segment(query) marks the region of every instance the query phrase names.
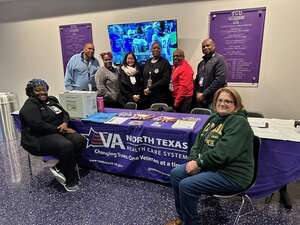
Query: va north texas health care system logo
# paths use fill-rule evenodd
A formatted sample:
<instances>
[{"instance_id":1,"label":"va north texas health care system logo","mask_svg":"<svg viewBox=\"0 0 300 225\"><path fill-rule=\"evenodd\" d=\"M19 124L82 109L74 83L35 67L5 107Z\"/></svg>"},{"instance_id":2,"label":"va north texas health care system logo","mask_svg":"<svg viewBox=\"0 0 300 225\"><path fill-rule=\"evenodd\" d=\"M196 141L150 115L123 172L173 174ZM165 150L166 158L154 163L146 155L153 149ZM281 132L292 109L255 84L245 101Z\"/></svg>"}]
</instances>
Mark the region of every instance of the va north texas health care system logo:
<instances>
[{"instance_id":1,"label":"va north texas health care system logo","mask_svg":"<svg viewBox=\"0 0 300 225\"><path fill-rule=\"evenodd\" d=\"M87 144L86 148L93 147L97 147L114 148L118 147L124 150L125 148L124 144L120 135L115 133L107 132L99 132L95 131L91 126L88 134L82 134L87 140Z\"/></svg>"}]
</instances>

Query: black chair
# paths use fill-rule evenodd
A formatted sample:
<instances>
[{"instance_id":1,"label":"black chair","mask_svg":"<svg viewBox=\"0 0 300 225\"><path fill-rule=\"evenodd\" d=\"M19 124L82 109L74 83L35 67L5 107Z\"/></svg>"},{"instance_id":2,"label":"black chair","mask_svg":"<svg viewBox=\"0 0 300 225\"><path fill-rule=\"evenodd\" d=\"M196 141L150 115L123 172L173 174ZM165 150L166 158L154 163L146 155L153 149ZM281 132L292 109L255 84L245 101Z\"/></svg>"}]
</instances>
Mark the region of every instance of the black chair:
<instances>
[{"instance_id":1,"label":"black chair","mask_svg":"<svg viewBox=\"0 0 300 225\"><path fill-rule=\"evenodd\" d=\"M238 196L241 200L241 204L239 208L238 212L235 218L233 225L237 225L240 218L240 217L250 213L254 211L254 207L251 199L247 194L248 190L254 186L255 185L257 173L259 153L261 142L260 138L256 136L254 136L253 143L253 154L255 166L254 173L254 175L250 184L246 189L238 193L236 193L228 195L212 195L217 198L221 198L228 199L233 198ZM252 210L243 214L241 214L246 198L250 202Z\"/></svg>"},{"instance_id":2,"label":"black chair","mask_svg":"<svg viewBox=\"0 0 300 225\"><path fill-rule=\"evenodd\" d=\"M166 111L164 112L170 111L170 107L165 103L154 103L150 106L150 110L153 111Z\"/></svg>"},{"instance_id":3,"label":"black chair","mask_svg":"<svg viewBox=\"0 0 300 225\"><path fill-rule=\"evenodd\" d=\"M209 109L205 108L193 108L190 113L193 114L198 114L207 115L211 115L212 113L213 112Z\"/></svg>"},{"instance_id":4,"label":"black chair","mask_svg":"<svg viewBox=\"0 0 300 225\"><path fill-rule=\"evenodd\" d=\"M247 117L262 118L264 118L264 115L262 113L253 111L251 112L252 111L247 111Z\"/></svg>"},{"instance_id":5,"label":"black chair","mask_svg":"<svg viewBox=\"0 0 300 225\"><path fill-rule=\"evenodd\" d=\"M128 102L124 105L124 109L132 109L136 110L137 108L137 103L133 102Z\"/></svg>"}]
</instances>

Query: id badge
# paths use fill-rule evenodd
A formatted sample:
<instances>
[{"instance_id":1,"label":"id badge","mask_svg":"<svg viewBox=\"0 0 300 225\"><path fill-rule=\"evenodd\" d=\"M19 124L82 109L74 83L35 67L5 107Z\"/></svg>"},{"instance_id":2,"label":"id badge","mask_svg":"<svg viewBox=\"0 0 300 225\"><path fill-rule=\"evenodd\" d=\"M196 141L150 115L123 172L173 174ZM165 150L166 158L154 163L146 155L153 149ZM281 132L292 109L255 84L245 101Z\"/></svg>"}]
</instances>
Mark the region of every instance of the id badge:
<instances>
[{"instance_id":1,"label":"id badge","mask_svg":"<svg viewBox=\"0 0 300 225\"><path fill-rule=\"evenodd\" d=\"M136 78L134 76L130 76L130 80L131 84L134 84L132 85L136 84Z\"/></svg>"},{"instance_id":2,"label":"id badge","mask_svg":"<svg viewBox=\"0 0 300 225\"><path fill-rule=\"evenodd\" d=\"M200 77L199 84L200 87L203 87L203 82L204 78L202 77Z\"/></svg>"},{"instance_id":3,"label":"id badge","mask_svg":"<svg viewBox=\"0 0 300 225\"><path fill-rule=\"evenodd\" d=\"M62 110L55 106L49 106L49 107L55 114L59 114L62 113Z\"/></svg>"},{"instance_id":4,"label":"id badge","mask_svg":"<svg viewBox=\"0 0 300 225\"><path fill-rule=\"evenodd\" d=\"M147 82L147 87L149 87L149 89L152 85L152 79L148 79Z\"/></svg>"}]
</instances>

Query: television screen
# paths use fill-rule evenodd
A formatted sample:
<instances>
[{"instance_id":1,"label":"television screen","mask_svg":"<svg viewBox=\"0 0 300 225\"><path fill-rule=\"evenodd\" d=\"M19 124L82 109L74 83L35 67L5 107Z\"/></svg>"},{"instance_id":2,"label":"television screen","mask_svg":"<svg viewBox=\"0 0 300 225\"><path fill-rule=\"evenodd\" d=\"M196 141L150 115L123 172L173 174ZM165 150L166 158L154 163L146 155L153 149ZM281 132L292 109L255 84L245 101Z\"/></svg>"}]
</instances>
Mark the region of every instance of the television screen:
<instances>
[{"instance_id":1,"label":"television screen","mask_svg":"<svg viewBox=\"0 0 300 225\"><path fill-rule=\"evenodd\" d=\"M143 63L152 56L151 48L152 42L159 42L162 47L161 52L162 56L168 60L173 65L173 59L172 55L174 51L177 47L177 20L165 20L163 21L155 21L134 23L124 24L118 24L108 25L108 32L113 56L113 60L115 64L121 64L126 53L132 51L136 55L138 62Z\"/></svg>"}]
</instances>

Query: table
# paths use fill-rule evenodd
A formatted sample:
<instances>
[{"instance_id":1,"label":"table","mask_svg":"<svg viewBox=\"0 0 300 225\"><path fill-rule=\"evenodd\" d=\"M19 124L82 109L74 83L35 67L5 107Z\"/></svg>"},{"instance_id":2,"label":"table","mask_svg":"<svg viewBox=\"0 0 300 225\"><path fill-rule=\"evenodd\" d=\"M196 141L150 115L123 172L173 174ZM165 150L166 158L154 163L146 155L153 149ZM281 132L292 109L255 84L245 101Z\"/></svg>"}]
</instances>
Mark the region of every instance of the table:
<instances>
[{"instance_id":1,"label":"table","mask_svg":"<svg viewBox=\"0 0 300 225\"><path fill-rule=\"evenodd\" d=\"M174 116L178 118L194 116L200 119L194 130L176 130L171 128L171 123L166 123L163 127L159 128L150 126L153 121L147 121L141 126L129 126L128 122L123 125L114 125L90 122L86 122L79 120L71 120L70 125L83 135L88 139L87 147L82 156L82 164L95 169L108 172L144 178L169 183L169 172L175 165L185 163L188 152L192 145L197 134L209 116L203 115L182 114L159 112L147 112L152 114L159 115ZM271 138L261 138L262 141L259 155L257 179L254 187L249 191L249 195L253 197L264 197L279 189L286 184L296 181L300 176L300 142L294 141L270 139ZM105 112L132 112L132 111L123 109L111 109L107 108ZM17 127L19 126L18 113L13 114ZM135 112L145 113L146 111L134 111ZM138 137L144 137L139 139Z\"/></svg>"},{"instance_id":2,"label":"table","mask_svg":"<svg viewBox=\"0 0 300 225\"><path fill-rule=\"evenodd\" d=\"M194 117L199 119L193 130L174 129L171 127L173 123L169 122L161 123L161 127L153 126L154 120L145 120L141 126L133 126L128 124L133 120L129 120L120 125L99 123L77 120L72 120L69 125L88 139L86 150L82 153L82 159L81 163L86 166L99 170L107 172L120 174L148 179L162 182L169 183L169 173L176 165L185 163L188 152L194 142L195 138L197 134L204 124L208 117L207 115L174 113L117 109L107 108L105 112L114 113L122 113L120 112L150 114L156 117L163 116L167 116L179 118Z\"/></svg>"}]
</instances>

